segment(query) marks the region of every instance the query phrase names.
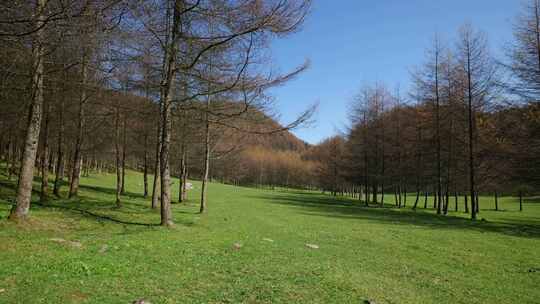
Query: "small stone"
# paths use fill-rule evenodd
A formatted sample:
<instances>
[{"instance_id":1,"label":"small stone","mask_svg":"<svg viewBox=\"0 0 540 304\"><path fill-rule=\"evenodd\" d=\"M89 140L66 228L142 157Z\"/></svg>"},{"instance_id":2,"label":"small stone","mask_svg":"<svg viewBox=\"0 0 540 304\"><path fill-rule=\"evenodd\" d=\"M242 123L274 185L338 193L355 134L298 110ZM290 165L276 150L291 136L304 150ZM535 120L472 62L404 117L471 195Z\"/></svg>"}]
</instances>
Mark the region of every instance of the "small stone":
<instances>
[{"instance_id":1,"label":"small stone","mask_svg":"<svg viewBox=\"0 0 540 304\"><path fill-rule=\"evenodd\" d=\"M108 250L109 246L105 244L103 245L102 245L99 251L99 253L104 253Z\"/></svg>"},{"instance_id":2,"label":"small stone","mask_svg":"<svg viewBox=\"0 0 540 304\"><path fill-rule=\"evenodd\" d=\"M233 248L237 250L241 248L242 246L242 244L238 243L234 243L233 246Z\"/></svg>"},{"instance_id":3,"label":"small stone","mask_svg":"<svg viewBox=\"0 0 540 304\"><path fill-rule=\"evenodd\" d=\"M60 238L51 238L48 240L61 244L66 244L70 245L70 246L75 248L79 248L79 249L83 247L82 243L81 243L78 241L70 241Z\"/></svg>"},{"instance_id":4,"label":"small stone","mask_svg":"<svg viewBox=\"0 0 540 304\"><path fill-rule=\"evenodd\" d=\"M134 301L133 300L132 304L150 304L152 303L144 299L139 299Z\"/></svg>"},{"instance_id":5,"label":"small stone","mask_svg":"<svg viewBox=\"0 0 540 304\"><path fill-rule=\"evenodd\" d=\"M319 249L319 246L314 244L306 244L306 248L307 247L311 249Z\"/></svg>"},{"instance_id":6,"label":"small stone","mask_svg":"<svg viewBox=\"0 0 540 304\"><path fill-rule=\"evenodd\" d=\"M70 240L69 245L75 248L79 248L79 249L83 247L82 243L81 243L77 241L71 241Z\"/></svg>"},{"instance_id":7,"label":"small stone","mask_svg":"<svg viewBox=\"0 0 540 304\"><path fill-rule=\"evenodd\" d=\"M269 242L273 242L275 241L269 238L263 238L263 241Z\"/></svg>"},{"instance_id":8,"label":"small stone","mask_svg":"<svg viewBox=\"0 0 540 304\"><path fill-rule=\"evenodd\" d=\"M4 293L6 290L4 288L0 288L0 293Z\"/></svg>"}]
</instances>

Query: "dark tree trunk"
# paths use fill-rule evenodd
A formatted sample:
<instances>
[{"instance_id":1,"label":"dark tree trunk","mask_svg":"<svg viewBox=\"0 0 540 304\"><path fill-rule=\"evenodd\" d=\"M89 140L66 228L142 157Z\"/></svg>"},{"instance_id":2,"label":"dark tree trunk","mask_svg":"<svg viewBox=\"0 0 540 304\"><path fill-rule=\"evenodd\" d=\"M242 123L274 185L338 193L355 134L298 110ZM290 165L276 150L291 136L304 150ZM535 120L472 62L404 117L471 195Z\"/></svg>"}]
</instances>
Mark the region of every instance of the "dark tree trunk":
<instances>
[{"instance_id":1,"label":"dark tree trunk","mask_svg":"<svg viewBox=\"0 0 540 304\"><path fill-rule=\"evenodd\" d=\"M78 121L76 143L74 153L73 163L71 176L69 196L70 198L78 195L78 191L81 173L82 153L83 134L85 125L85 119L84 106L86 102L87 98L86 83L88 75L87 70L86 58L83 58L82 69L82 79L81 94L79 104Z\"/></svg>"},{"instance_id":2,"label":"dark tree trunk","mask_svg":"<svg viewBox=\"0 0 540 304\"><path fill-rule=\"evenodd\" d=\"M479 200L479 194L480 193L476 192L475 199L475 203L476 213L478 214L480 213Z\"/></svg>"},{"instance_id":3,"label":"dark tree trunk","mask_svg":"<svg viewBox=\"0 0 540 304\"><path fill-rule=\"evenodd\" d=\"M417 185L416 194L415 201L412 209L415 210L416 210L417 206L419 202L420 194L420 189Z\"/></svg>"},{"instance_id":4,"label":"dark tree trunk","mask_svg":"<svg viewBox=\"0 0 540 304\"><path fill-rule=\"evenodd\" d=\"M469 148L468 152L469 160L469 180L471 203L471 219L474 220L477 218L476 214L478 209L475 205L476 190L475 187L475 176L474 153L474 118L473 99L472 86L471 59L471 52L470 47L467 51L467 83L468 89L468 140Z\"/></svg>"},{"instance_id":5,"label":"dark tree trunk","mask_svg":"<svg viewBox=\"0 0 540 304\"><path fill-rule=\"evenodd\" d=\"M185 202L187 199L187 177L188 179L187 172L187 154L184 142L182 148L181 163L180 174L181 174L180 178L179 193L179 202Z\"/></svg>"},{"instance_id":6,"label":"dark tree trunk","mask_svg":"<svg viewBox=\"0 0 540 304\"><path fill-rule=\"evenodd\" d=\"M520 212L523 211L523 197L521 189L519 192L519 210Z\"/></svg>"},{"instance_id":7,"label":"dark tree trunk","mask_svg":"<svg viewBox=\"0 0 540 304\"><path fill-rule=\"evenodd\" d=\"M42 129L43 135L43 149L42 153L41 174L42 179L41 182L40 201L45 203L48 199L48 195L49 187L48 183L49 167L49 139L48 141L49 133L49 121L50 109L49 102L45 102L44 107L44 116L43 131Z\"/></svg>"},{"instance_id":8,"label":"dark tree trunk","mask_svg":"<svg viewBox=\"0 0 540 304\"><path fill-rule=\"evenodd\" d=\"M498 194L496 190L494 194L495 207L495 211L498 211L499 210L498 205Z\"/></svg>"},{"instance_id":9,"label":"dark tree trunk","mask_svg":"<svg viewBox=\"0 0 540 304\"><path fill-rule=\"evenodd\" d=\"M203 171L201 192L200 213L204 213L207 209L207 195L208 179L210 160L210 128L208 115L210 114L207 111L206 115L205 124L205 131L204 152L204 156ZM209 111L210 102L208 99L207 104L207 110Z\"/></svg>"},{"instance_id":10,"label":"dark tree trunk","mask_svg":"<svg viewBox=\"0 0 540 304\"><path fill-rule=\"evenodd\" d=\"M117 207L120 208L122 203L121 202L121 192L122 178L121 161L120 140L120 114L119 105L116 106L115 121L115 154L116 162L115 166L116 172L116 190L115 194L116 202Z\"/></svg>"},{"instance_id":11,"label":"dark tree trunk","mask_svg":"<svg viewBox=\"0 0 540 304\"><path fill-rule=\"evenodd\" d=\"M144 187L143 194L144 198L147 198L148 194L148 159L147 142L148 136L146 133L144 136L144 150L143 167L144 165L143 172L143 181Z\"/></svg>"},{"instance_id":12,"label":"dark tree trunk","mask_svg":"<svg viewBox=\"0 0 540 304\"><path fill-rule=\"evenodd\" d=\"M125 184L126 164L126 158L127 142L126 137L127 139L127 127L126 129L127 121L127 115L123 115L123 126L122 137L123 135L122 144L122 156L121 165L122 167L121 190L120 190L122 195L125 195Z\"/></svg>"},{"instance_id":13,"label":"dark tree trunk","mask_svg":"<svg viewBox=\"0 0 540 304\"><path fill-rule=\"evenodd\" d=\"M32 83L33 97L31 101L28 124L26 131L21 166L17 188L16 203L11 210L9 217L12 220L25 220L28 216L30 205L34 168L36 158L42 114L43 94L44 90L43 86L44 68L45 19L44 12L47 2L46 0L38 0L35 10L36 28L36 37L33 42L32 54L33 76Z\"/></svg>"},{"instance_id":14,"label":"dark tree trunk","mask_svg":"<svg viewBox=\"0 0 540 304\"><path fill-rule=\"evenodd\" d=\"M156 209L158 206L159 197L160 181L160 160L161 138L161 123L158 123L157 132L157 138L154 168L154 176L152 192L152 200L151 205L152 209Z\"/></svg>"}]
</instances>

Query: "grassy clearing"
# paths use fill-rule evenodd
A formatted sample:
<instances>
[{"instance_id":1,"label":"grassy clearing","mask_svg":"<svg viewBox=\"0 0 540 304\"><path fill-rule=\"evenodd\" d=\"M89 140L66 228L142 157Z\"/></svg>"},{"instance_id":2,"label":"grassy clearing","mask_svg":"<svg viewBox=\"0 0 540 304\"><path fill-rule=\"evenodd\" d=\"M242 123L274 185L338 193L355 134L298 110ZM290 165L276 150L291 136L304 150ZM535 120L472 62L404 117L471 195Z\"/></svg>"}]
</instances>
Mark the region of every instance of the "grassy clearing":
<instances>
[{"instance_id":1,"label":"grassy clearing","mask_svg":"<svg viewBox=\"0 0 540 304\"><path fill-rule=\"evenodd\" d=\"M47 206L34 206L30 223L16 225L5 220L14 190L4 179L0 179L0 278L0 303L127 303L143 297L154 303L362 303L367 300L379 303L539 303L540 292L540 202L526 201L523 212L519 212L517 200L502 197L500 205L504 212L485 211L493 204L491 198L481 198L481 220L471 224L466 214L453 212L447 217L436 216L431 209L413 212L409 209L365 208L352 200L313 193L293 191L270 191L211 184L209 214L197 215L198 182L187 204L173 206L176 226L170 230L153 225L159 222L159 214L149 208L149 200L141 198L142 175L129 173L124 208L114 209L114 174L82 178L81 198L72 200L54 200ZM319 245L319 249L306 248L306 243ZM68 242L53 241L54 237Z\"/></svg>"}]
</instances>

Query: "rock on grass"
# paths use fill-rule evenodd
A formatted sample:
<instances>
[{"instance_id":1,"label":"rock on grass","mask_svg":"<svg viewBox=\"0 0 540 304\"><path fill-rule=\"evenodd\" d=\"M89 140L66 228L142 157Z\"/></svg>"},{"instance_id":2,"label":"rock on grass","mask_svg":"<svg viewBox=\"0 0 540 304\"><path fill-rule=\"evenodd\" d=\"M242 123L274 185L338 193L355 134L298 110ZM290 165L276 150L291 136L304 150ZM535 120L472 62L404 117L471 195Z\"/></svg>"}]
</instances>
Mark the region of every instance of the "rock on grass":
<instances>
[{"instance_id":1,"label":"rock on grass","mask_svg":"<svg viewBox=\"0 0 540 304\"><path fill-rule=\"evenodd\" d=\"M65 244L71 246L71 247L80 249L84 246L78 241L70 241L60 238L50 238L49 240L53 242L55 242L59 244Z\"/></svg>"},{"instance_id":2,"label":"rock on grass","mask_svg":"<svg viewBox=\"0 0 540 304\"><path fill-rule=\"evenodd\" d=\"M319 249L319 246L314 244L308 244L310 243L306 244L305 245L305 246L311 249Z\"/></svg>"}]
</instances>

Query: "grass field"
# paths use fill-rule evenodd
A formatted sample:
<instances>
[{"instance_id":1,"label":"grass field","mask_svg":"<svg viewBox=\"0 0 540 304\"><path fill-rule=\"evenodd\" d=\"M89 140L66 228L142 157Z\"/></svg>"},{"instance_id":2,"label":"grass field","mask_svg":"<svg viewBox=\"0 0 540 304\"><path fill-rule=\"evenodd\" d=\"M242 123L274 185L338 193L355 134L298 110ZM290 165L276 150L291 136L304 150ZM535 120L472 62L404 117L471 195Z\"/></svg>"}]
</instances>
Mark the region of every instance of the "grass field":
<instances>
[{"instance_id":1,"label":"grass field","mask_svg":"<svg viewBox=\"0 0 540 304\"><path fill-rule=\"evenodd\" d=\"M173 206L175 227L170 229L158 227L160 213L150 210L149 202L141 197L142 175L129 173L127 189L128 194L121 209L114 208L114 174L83 178L80 199L54 200L47 206L33 206L29 224L16 224L6 221L13 193L13 186L0 179L0 303L128 303L143 298L153 303L534 303L540 303L540 202L526 201L523 212L519 212L516 199L501 198L501 212L489 211L492 207L492 198L481 198L481 220L473 223L461 212L444 217L435 215L432 210L420 210L362 207L354 200L298 191L275 191L241 188L218 184L211 184L209 211L206 215L197 215L198 182L187 204ZM319 245L318 249L307 248L306 244Z\"/></svg>"}]
</instances>

